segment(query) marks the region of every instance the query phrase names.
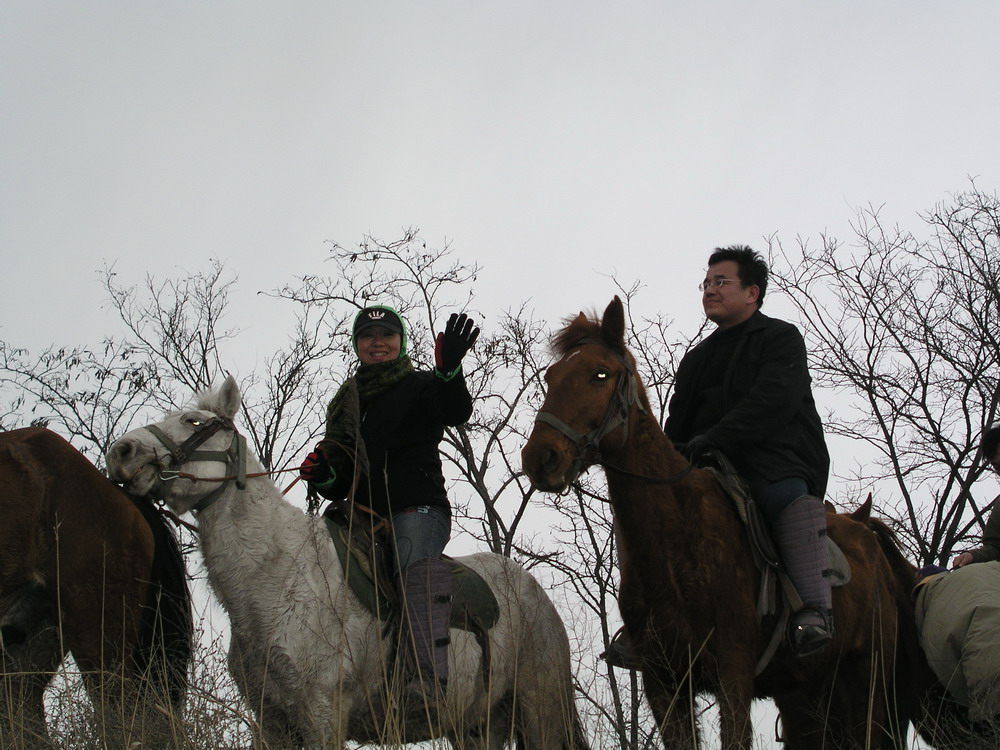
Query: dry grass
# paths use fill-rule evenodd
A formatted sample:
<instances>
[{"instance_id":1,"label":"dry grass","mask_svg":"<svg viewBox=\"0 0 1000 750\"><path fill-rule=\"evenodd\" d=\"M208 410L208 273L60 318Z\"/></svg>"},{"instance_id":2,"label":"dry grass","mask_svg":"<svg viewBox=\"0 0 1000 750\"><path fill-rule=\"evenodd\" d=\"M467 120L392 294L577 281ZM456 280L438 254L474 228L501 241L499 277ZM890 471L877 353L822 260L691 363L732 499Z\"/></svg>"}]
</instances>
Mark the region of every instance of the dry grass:
<instances>
[{"instance_id":1,"label":"dry grass","mask_svg":"<svg viewBox=\"0 0 1000 750\"><path fill-rule=\"evenodd\" d=\"M170 723L169 735L157 737L156 746L168 750L217 750L221 748L264 750L255 730L254 718L239 696L226 667L226 643L222 637L197 645L184 714ZM100 750L121 746L99 732L94 709L72 660L68 658L46 691L47 724L52 744L44 744L29 736L0 736L0 750L38 750L42 748L71 748L75 750ZM953 706L938 703L928 722L923 739L913 739L909 746L915 749L931 747L926 741L933 736L940 750L996 750L1000 745L1000 724L979 724L971 732L968 723L958 720ZM126 711L126 747L151 746L142 735L142 722ZM620 746L618 734L608 732L589 736L595 750ZM755 749L780 748L768 736L770 727L758 727ZM398 747L404 744L388 725L381 746ZM0 706L0 727L9 727L10 705ZM717 747L717 738L707 731L703 749ZM421 743L423 748L451 747L443 741ZM651 741L647 730L639 733L643 746ZM651 747L660 745L654 740Z\"/></svg>"}]
</instances>

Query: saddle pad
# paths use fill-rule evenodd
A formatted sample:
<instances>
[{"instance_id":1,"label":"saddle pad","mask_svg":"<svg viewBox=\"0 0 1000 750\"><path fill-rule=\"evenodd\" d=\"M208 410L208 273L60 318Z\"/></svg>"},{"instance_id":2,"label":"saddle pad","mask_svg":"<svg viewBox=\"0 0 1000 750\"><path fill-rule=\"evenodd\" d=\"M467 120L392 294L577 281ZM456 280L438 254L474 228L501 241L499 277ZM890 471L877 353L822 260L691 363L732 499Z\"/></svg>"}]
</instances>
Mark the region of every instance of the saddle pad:
<instances>
[{"instance_id":1,"label":"saddle pad","mask_svg":"<svg viewBox=\"0 0 1000 750\"><path fill-rule=\"evenodd\" d=\"M380 620L385 621L398 615L398 592L392 587L375 583L388 579L373 574L374 564L371 555L349 543L349 529L324 516L325 522L352 591L365 608ZM486 581L474 570L450 558L444 557L451 570L452 601L450 627L472 632L477 628L489 629L499 620L499 606L493 593Z\"/></svg>"}]
</instances>

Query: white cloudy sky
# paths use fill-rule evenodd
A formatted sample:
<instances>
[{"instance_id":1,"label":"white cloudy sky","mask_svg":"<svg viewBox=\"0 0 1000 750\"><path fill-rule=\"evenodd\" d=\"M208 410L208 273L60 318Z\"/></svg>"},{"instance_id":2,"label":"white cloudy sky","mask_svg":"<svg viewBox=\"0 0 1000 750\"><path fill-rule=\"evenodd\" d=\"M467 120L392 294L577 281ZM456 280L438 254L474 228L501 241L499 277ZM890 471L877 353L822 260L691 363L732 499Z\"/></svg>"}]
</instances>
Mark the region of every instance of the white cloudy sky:
<instances>
[{"instance_id":1,"label":"white cloudy sky","mask_svg":"<svg viewBox=\"0 0 1000 750\"><path fill-rule=\"evenodd\" d=\"M304 2L179 2L5 0L0 11L0 254L0 338L32 348L95 339L106 320L96 269L113 262L126 282L202 269L213 256L239 272L245 296L322 267L326 239L351 244L367 233L394 240L405 226L417 226L432 245L449 240L462 260L481 263L480 306L490 312L531 298L543 315L557 317L608 302L613 292L607 273L649 284L641 312L698 317L700 299L693 289L711 247L740 241L764 248L762 237L774 234L786 242L828 230L843 236L856 208L872 202L905 223L976 178L991 191L1000 180L997 142L1000 5L995 2L631 2Z\"/></svg>"}]
</instances>

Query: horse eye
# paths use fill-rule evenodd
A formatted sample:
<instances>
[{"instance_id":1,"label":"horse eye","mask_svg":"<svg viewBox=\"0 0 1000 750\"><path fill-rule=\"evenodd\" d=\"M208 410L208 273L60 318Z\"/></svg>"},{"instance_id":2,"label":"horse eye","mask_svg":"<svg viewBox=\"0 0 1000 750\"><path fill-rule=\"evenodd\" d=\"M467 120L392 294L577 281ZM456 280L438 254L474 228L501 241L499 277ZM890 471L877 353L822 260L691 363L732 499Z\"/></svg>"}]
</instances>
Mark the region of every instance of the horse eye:
<instances>
[{"instance_id":1,"label":"horse eye","mask_svg":"<svg viewBox=\"0 0 1000 750\"><path fill-rule=\"evenodd\" d=\"M195 427L199 427L204 424L203 420L196 418L191 418L188 420L191 425Z\"/></svg>"},{"instance_id":2,"label":"horse eye","mask_svg":"<svg viewBox=\"0 0 1000 750\"><path fill-rule=\"evenodd\" d=\"M602 381L607 380L610 374L607 370L598 370L594 375L594 380L598 381Z\"/></svg>"}]
</instances>

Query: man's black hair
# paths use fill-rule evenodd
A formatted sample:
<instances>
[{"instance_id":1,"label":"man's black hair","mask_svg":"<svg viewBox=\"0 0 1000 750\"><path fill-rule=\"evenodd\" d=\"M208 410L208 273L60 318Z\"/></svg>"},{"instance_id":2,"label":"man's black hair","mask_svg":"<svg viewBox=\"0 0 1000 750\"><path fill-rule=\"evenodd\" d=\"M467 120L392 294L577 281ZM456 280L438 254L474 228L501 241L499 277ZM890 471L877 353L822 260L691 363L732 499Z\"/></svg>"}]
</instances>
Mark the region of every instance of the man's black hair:
<instances>
[{"instance_id":1,"label":"man's black hair","mask_svg":"<svg viewBox=\"0 0 1000 750\"><path fill-rule=\"evenodd\" d=\"M741 284L744 288L753 285L759 286L759 295L757 301L758 308L762 306L768 283L769 272L767 264L761 255L748 246L742 245L734 245L723 248L715 248L708 261L709 266L720 262L733 261L738 264L738 273Z\"/></svg>"},{"instance_id":2,"label":"man's black hair","mask_svg":"<svg viewBox=\"0 0 1000 750\"><path fill-rule=\"evenodd\" d=\"M1000 442L1000 422L995 422L982 431L980 446L980 453L987 463L991 462Z\"/></svg>"}]
</instances>

